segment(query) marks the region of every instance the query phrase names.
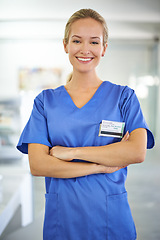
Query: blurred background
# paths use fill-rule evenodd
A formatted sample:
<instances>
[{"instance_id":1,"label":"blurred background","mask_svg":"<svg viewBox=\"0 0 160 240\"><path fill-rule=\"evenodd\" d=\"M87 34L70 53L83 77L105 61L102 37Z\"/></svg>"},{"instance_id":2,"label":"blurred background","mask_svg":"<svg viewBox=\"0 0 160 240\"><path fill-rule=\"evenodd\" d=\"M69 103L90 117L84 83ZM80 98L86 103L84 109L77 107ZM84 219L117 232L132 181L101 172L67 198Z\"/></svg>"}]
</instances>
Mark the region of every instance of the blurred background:
<instances>
[{"instance_id":1,"label":"blurred background","mask_svg":"<svg viewBox=\"0 0 160 240\"><path fill-rule=\"evenodd\" d=\"M159 224L160 220L160 188L158 183L160 179L159 175L160 165L159 161L160 131L160 0L111 0L101 0L97 1L85 0L78 1L52 0L0 0L0 239L21 239L20 236L26 237L24 231L31 232L31 239L42 239L36 235L41 234L42 224L44 205L44 178L35 178L30 175L27 156L22 156L15 148L21 131L29 117L32 107L34 98L42 89L53 88L66 83L67 76L72 70L71 66L63 48L63 37L65 25L69 17L76 11L82 8L92 8L100 13L107 21L109 32L109 40L106 54L97 68L97 72L101 79L124 85L128 85L135 90L140 102L146 120L155 137L156 145L154 149L147 152L146 161L142 164L129 167L127 186L129 198L137 229L139 240L160 240Z\"/></svg>"}]
</instances>

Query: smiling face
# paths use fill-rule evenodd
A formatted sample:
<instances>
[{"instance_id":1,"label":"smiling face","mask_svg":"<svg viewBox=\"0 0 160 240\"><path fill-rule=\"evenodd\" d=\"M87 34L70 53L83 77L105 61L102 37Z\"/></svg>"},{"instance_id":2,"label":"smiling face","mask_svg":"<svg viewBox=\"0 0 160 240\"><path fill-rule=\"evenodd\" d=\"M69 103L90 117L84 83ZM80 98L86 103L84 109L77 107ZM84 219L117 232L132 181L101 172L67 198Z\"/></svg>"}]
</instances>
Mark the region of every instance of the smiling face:
<instances>
[{"instance_id":1,"label":"smiling face","mask_svg":"<svg viewBox=\"0 0 160 240\"><path fill-rule=\"evenodd\" d=\"M73 65L73 69L74 71L85 72L94 71L99 62L101 58L104 54L106 50L107 45L105 46L104 47L103 40L103 26L97 21L91 18L87 18L83 19L80 19L72 23L70 32L68 44L64 44L65 51L69 54L69 59L72 65Z\"/></svg>"}]
</instances>

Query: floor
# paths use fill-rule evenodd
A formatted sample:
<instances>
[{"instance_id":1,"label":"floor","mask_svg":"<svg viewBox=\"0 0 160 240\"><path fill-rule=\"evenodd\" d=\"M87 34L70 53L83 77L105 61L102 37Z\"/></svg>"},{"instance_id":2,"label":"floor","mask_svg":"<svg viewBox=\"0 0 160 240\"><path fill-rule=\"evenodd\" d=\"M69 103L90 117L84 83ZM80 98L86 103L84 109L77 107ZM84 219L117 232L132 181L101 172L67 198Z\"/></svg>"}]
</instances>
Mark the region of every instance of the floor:
<instances>
[{"instance_id":1,"label":"floor","mask_svg":"<svg viewBox=\"0 0 160 240\"><path fill-rule=\"evenodd\" d=\"M126 185L129 197L129 200L136 226L138 238L138 240L160 240L160 148L155 148L152 150L148 150L147 153L146 160L141 164L133 165L128 168L128 177ZM45 203L44 199L45 187L43 178L34 178L34 200L35 218L37 218L44 209L44 203Z\"/></svg>"}]
</instances>

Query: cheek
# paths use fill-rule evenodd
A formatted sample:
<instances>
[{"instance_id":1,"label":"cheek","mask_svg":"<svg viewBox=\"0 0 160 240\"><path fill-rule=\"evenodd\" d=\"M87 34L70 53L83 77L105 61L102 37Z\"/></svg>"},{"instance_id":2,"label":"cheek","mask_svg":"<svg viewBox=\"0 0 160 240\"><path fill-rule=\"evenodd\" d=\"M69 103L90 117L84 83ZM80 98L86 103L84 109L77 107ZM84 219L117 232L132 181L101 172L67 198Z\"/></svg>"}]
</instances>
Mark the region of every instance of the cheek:
<instances>
[{"instance_id":1,"label":"cheek","mask_svg":"<svg viewBox=\"0 0 160 240\"><path fill-rule=\"evenodd\" d=\"M70 62L72 66L73 64L73 58L69 53L69 57L68 55L69 59Z\"/></svg>"},{"instance_id":2,"label":"cheek","mask_svg":"<svg viewBox=\"0 0 160 240\"><path fill-rule=\"evenodd\" d=\"M103 48L100 46L96 48L95 48L93 52L94 52L94 53L97 57L101 57L103 52Z\"/></svg>"},{"instance_id":3,"label":"cheek","mask_svg":"<svg viewBox=\"0 0 160 240\"><path fill-rule=\"evenodd\" d=\"M73 50L69 50L68 53L68 57L71 64L73 65L75 61L76 49L71 49Z\"/></svg>"},{"instance_id":4,"label":"cheek","mask_svg":"<svg viewBox=\"0 0 160 240\"><path fill-rule=\"evenodd\" d=\"M68 51L70 55L74 55L77 51L78 53L79 47L78 46L74 44L73 46L72 44L68 46Z\"/></svg>"},{"instance_id":5,"label":"cheek","mask_svg":"<svg viewBox=\"0 0 160 240\"><path fill-rule=\"evenodd\" d=\"M104 47L101 47L99 51L101 56L102 56L102 55L104 51Z\"/></svg>"}]
</instances>

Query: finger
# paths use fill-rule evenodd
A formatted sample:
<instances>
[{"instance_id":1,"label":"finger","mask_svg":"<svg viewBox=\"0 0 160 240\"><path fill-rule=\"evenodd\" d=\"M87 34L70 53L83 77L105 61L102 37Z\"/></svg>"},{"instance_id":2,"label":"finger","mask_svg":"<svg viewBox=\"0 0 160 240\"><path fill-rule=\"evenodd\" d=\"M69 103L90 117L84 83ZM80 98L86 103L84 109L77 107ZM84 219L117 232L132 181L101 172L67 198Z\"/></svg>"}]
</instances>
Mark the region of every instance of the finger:
<instances>
[{"instance_id":1,"label":"finger","mask_svg":"<svg viewBox=\"0 0 160 240\"><path fill-rule=\"evenodd\" d=\"M129 134L128 130L124 136L125 141L127 138L128 140Z\"/></svg>"},{"instance_id":2,"label":"finger","mask_svg":"<svg viewBox=\"0 0 160 240\"><path fill-rule=\"evenodd\" d=\"M124 168L128 167L128 165L124 166L122 166L121 169Z\"/></svg>"},{"instance_id":3,"label":"finger","mask_svg":"<svg viewBox=\"0 0 160 240\"><path fill-rule=\"evenodd\" d=\"M106 167L106 171L104 172L109 173L113 173L121 169L121 167Z\"/></svg>"},{"instance_id":4,"label":"finger","mask_svg":"<svg viewBox=\"0 0 160 240\"><path fill-rule=\"evenodd\" d=\"M124 136L121 141L127 141L129 138L129 133L128 130Z\"/></svg>"}]
</instances>

